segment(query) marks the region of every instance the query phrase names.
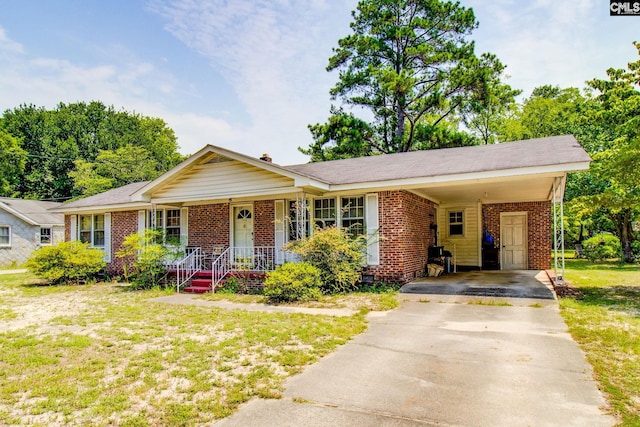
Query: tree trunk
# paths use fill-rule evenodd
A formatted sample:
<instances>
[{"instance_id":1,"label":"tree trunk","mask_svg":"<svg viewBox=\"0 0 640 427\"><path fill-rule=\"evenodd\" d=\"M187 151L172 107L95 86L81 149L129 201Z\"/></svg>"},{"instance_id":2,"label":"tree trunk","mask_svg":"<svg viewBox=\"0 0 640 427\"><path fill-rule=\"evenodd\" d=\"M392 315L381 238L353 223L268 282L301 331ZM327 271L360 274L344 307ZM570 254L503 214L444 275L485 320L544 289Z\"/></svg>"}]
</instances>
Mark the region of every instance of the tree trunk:
<instances>
[{"instance_id":1,"label":"tree trunk","mask_svg":"<svg viewBox=\"0 0 640 427\"><path fill-rule=\"evenodd\" d=\"M622 249L622 258L625 263L629 263L633 262L633 257L631 249L631 244L635 239L634 233L632 229L631 218L631 209L625 209L616 214L611 214L611 219L615 226L617 235L619 237Z\"/></svg>"}]
</instances>

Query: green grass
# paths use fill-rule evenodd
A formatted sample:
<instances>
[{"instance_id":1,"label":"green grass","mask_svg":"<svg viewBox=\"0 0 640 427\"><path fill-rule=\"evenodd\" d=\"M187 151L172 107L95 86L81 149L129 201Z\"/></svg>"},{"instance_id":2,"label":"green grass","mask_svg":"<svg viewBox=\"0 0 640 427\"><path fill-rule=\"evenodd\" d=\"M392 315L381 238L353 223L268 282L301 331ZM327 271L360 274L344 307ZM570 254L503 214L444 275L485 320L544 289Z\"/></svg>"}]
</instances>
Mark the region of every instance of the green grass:
<instances>
[{"instance_id":1,"label":"green grass","mask_svg":"<svg viewBox=\"0 0 640 427\"><path fill-rule=\"evenodd\" d=\"M620 265L614 262L598 264L591 264L584 260L568 259L566 266L566 277L569 283L581 292L577 297L560 299L561 312L567 323L571 334L585 352L594 369L594 373L611 406L612 413L620 419L623 426L640 426L640 265Z\"/></svg>"},{"instance_id":2,"label":"green grass","mask_svg":"<svg viewBox=\"0 0 640 427\"><path fill-rule=\"evenodd\" d=\"M225 310L207 307L172 305L150 301L166 292L159 290L135 291L108 284L50 287L37 284L32 276L21 274L0 277L0 425L90 425L103 426L204 425L233 413L240 404L254 397L277 398L282 394L284 380L366 329L366 322L362 314L344 317Z\"/></svg>"}]
</instances>

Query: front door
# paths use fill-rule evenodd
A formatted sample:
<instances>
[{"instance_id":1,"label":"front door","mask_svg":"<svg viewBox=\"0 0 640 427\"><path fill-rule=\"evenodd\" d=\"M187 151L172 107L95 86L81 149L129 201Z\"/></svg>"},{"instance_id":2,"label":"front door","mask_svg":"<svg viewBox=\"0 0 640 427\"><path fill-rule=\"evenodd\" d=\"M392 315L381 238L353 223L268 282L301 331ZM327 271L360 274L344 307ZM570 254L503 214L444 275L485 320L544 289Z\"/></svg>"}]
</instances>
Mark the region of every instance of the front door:
<instances>
[{"instance_id":1,"label":"front door","mask_svg":"<svg viewBox=\"0 0 640 427\"><path fill-rule=\"evenodd\" d=\"M501 242L502 264L502 269L507 270L527 269L527 258L528 254L527 247L527 212L521 213L505 213L501 214Z\"/></svg>"},{"instance_id":2,"label":"front door","mask_svg":"<svg viewBox=\"0 0 640 427\"><path fill-rule=\"evenodd\" d=\"M239 205L233 207L233 246L240 248L253 248L254 241L253 240L253 220L252 205Z\"/></svg>"}]
</instances>

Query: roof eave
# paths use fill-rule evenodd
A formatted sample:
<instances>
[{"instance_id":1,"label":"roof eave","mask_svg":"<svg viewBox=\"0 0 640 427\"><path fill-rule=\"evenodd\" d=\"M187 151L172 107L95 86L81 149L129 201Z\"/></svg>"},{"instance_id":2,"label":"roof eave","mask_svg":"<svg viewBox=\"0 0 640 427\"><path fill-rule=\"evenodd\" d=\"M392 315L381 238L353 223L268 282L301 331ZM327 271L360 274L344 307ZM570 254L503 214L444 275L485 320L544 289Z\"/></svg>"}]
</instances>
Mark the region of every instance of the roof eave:
<instances>
[{"instance_id":1,"label":"roof eave","mask_svg":"<svg viewBox=\"0 0 640 427\"><path fill-rule=\"evenodd\" d=\"M506 178L527 175L533 176L542 175L556 174L560 176L570 172L585 170L589 168L590 161L563 164L522 168L518 168L467 173L448 175L444 175L398 179L378 181L371 181L341 184L334 184L330 186L330 191L345 191L359 189L388 188L414 188L422 186L443 185L453 183Z\"/></svg>"}]
</instances>

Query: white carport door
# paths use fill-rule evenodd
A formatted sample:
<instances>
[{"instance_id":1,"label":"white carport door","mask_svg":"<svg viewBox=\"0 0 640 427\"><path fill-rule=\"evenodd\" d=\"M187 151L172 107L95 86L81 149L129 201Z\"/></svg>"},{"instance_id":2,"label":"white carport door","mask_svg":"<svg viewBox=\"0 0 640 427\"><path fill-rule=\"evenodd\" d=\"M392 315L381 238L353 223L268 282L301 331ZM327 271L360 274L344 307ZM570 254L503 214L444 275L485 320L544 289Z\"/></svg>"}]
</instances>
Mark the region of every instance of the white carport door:
<instances>
[{"instance_id":1,"label":"white carport door","mask_svg":"<svg viewBox=\"0 0 640 427\"><path fill-rule=\"evenodd\" d=\"M501 239L502 269L507 270L527 269L527 212L521 213L505 213L501 214Z\"/></svg>"}]
</instances>

